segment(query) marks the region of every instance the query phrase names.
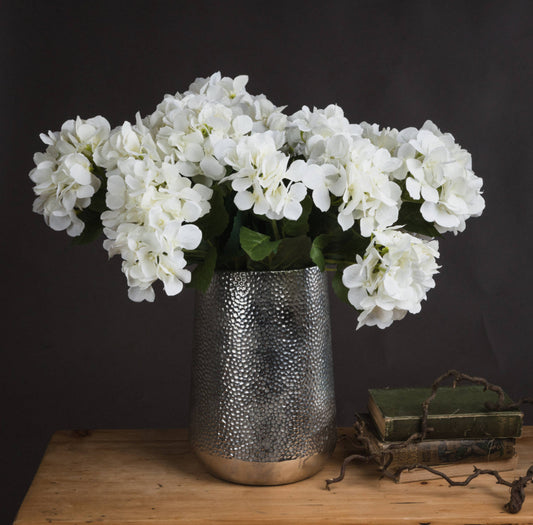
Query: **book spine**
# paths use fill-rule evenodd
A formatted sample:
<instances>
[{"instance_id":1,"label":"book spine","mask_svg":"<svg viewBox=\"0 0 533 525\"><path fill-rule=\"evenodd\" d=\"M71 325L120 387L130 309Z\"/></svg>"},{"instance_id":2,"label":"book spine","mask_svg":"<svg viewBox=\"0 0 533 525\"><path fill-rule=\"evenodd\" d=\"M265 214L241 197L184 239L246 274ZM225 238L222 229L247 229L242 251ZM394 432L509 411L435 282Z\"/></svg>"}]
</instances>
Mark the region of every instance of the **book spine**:
<instances>
[{"instance_id":1,"label":"book spine","mask_svg":"<svg viewBox=\"0 0 533 525\"><path fill-rule=\"evenodd\" d=\"M522 414L489 413L464 415L454 414L442 416L428 416L428 427L432 427L433 431L427 434L426 439L466 439L515 438L520 436L522 425ZM420 431L420 418L385 418L385 434L381 436L384 441L403 441L415 433Z\"/></svg>"},{"instance_id":2,"label":"book spine","mask_svg":"<svg viewBox=\"0 0 533 525\"><path fill-rule=\"evenodd\" d=\"M435 465L466 460L479 461L492 461L508 459L515 455L515 439L496 439L445 440L428 440L411 444L405 447L390 449L393 459L388 469L398 466L414 464ZM382 451L387 451L388 446L385 442L382 446Z\"/></svg>"}]
</instances>

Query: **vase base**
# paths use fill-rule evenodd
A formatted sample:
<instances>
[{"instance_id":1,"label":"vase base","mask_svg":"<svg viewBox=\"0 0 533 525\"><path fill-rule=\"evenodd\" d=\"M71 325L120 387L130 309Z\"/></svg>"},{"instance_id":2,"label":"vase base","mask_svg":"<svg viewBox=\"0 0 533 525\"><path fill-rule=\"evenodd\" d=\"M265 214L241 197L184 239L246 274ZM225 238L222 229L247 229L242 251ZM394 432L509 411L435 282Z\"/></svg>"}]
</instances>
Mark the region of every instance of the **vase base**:
<instances>
[{"instance_id":1,"label":"vase base","mask_svg":"<svg viewBox=\"0 0 533 525\"><path fill-rule=\"evenodd\" d=\"M321 471L330 454L317 454L292 460L288 460L276 462L258 462L224 458L201 451L195 450L197 456L207 468L210 474L218 478L235 483L247 485L268 486L288 484L303 480Z\"/></svg>"}]
</instances>

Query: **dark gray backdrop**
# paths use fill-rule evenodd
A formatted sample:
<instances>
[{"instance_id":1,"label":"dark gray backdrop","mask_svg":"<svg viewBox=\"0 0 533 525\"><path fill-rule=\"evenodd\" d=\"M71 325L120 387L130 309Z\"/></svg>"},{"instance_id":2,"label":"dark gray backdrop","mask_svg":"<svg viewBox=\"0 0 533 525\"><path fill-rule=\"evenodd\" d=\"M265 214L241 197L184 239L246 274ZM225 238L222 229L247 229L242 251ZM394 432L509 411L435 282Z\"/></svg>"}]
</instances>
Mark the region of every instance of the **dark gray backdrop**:
<instances>
[{"instance_id":1,"label":"dark gray backdrop","mask_svg":"<svg viewBox=\"0 0 533 525\"><path fill-rule=\"evenodd\" d=\"M532 138L531 127L533 2L525 1L493 2L351 1L322 2L108 2L4 1L1 16L1 183L3 305L1 338L0 523L7 523L15 514L52 432L65 428L179 427L187 425L190 353L194 298L190 290L172 299L159 292L154 305L129 302L119 260L109 261L100 243L73 248L66 234L53 232L31 210L33 195L28 177L34 151L43 149L38 133L58 129L67 118L105 115L113 126L152 111L165 94L185 90L193 79L219 70L225 75L249 74L249 92L264 94L292 112L304 104L320 107L337 102L352 122L368 121L394 127L419 126L429 117L472 153L476 173L484 178L487 207L482 217L470 220L465 233L441 240L441 271L420 315L408 317L384 331L369 327L355 332L355 312L331 296L339 424L350 425L355 412L365 408L367 387L391 385L426 385L450 367L486 377L506 388L512 396L533 395L533 365L531 316Z\"/></svg>"}]
</instances>

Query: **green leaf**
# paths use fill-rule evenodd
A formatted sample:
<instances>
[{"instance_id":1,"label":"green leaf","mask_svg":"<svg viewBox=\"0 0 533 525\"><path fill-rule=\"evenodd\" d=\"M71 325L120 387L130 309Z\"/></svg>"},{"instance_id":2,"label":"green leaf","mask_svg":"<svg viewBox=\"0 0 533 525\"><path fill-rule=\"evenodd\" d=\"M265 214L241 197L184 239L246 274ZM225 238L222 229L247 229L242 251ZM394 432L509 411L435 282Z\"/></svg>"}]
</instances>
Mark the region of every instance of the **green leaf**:
<instances>
[{"instance_id":1,"label":"green leaf","mask_svg":"<svg viewBox=\"0 0 533 525\"><path fill-rule=\"evenodd\" d=\"M100 187L96 193L92 196L90 204L88 208L89 209L100 214L108 209L106 204L107 182L107 178L106 173L104 169L93 165L93 171L95 176L99 179L101 183Z\"/></svg>"},{"instance_id":2,"label":"green leaf","mask_svg":"<svg viewBox=\"0 0 533 525\"><path fill-rule=\"evenodd\" d=\"M420 211L421 203L407 202L403 202L399 214L397 224L404 226L404 229L412 233L416 233L430 237L440 237L441 235L435 227L424 219Z\"/></svg>"},{"instance_id":3,"label":"green leaf","mask_svg":"<svg viewBox=\"0 0 533 525\"><path fill-rule=\"evenodd\" d=\"M274 270L288 270L304 268L312 266L313 262L310 257L311 239L305 235L282 239L276 253L269 264L269 269Z\"/></svg>"},{"instance_id":4,"label":"green leaf","mask_svg":"<svg viewBox=\"0 0 533 525\"><path fill-rule=\"evenodd\" d=\"M72 239L72 244L79 245L86 244L94 241L102 234L103 228L100 217L100 214L88 208L78 214L78 217L83 221L85 225L84 229L80 235Z\"/></svg>"},{"instance_id":5,"label":"green leaf","mask_svg":"<svg viewBox=\"0 0 533 525\"><path fill-rule=\"evenodd\" d=\"M323 212L313 205L309 217L310 236L313 238L324 233L328 233L343 232L337 220L338 212L333 207L327 212Z\"/></svg>"},{"instance_id":6,"label":"green leaf","mask_svg":"<svg viewBox=\"0 0 533 525\"><path fill-rule=\"evenodd\" d=\"M337 266L337 270L334 275L332 281L332 287L335 293L340 300L348 304L352 304L348 300L348 290L342 282L342 274L346 266Z\"/></svg>"},{"instance_id":7,"label":"green leaf","mask_svg":"<svg viewBox=\"0 0 533 525\"><path fill-rule=\"evenodd\" d=\"M83 231L79 236L72 239L72 244L79 245L90 243L99 238L103 231L103 227L100 216L100 214L108 209L106 203L107 181L106 173L104 169L93 165L92 170L94 174L101 182L100 187L96 193L92 196L91 201L88 207L78 213L78 218L84 222L85 226Z\"/></svg>"},{"instance_id":8,"label":"green leaf","mask_svg":"<svg viewBox=\"0 0 533 525\"><path fill-rule=\"evenodd\" d=\"M356 253L363 256L370 242L370 238L363 237L353 229L351 229L344 232L332 234L330 238L330 241L324 251L326 258L350 263L355 262Z\"/></svg>"},{"instance_id":9,"label":"green leaf","mask_svg":"<svg viewBox=\"0 0 533 525\"><path fill-rule=\"evenodd\" d=\"M240 246L240 232L242 225L242 212L238 210L235 216L234 216L232 228L228 241L224 250L230 253L236 253L241 251Z\"/></svg>"},{"instance_id":10,"label":"green leaf","mask_svg":"<svg viewBox=\"0 0 533 525\"><path fill-rule=\"evenodd\" d=\"M276 252L281 241L282 240L271 241L269 236L252 230L243 226L240 230L240 245L249 257L254 261L260 261L272 254Z\"/></svg>"},{"instance_id":11,"label":"green leaf","mask_svg":"<svg viewBox=\"0 0 533 525\"><path fill-rule=\"evenodd\" d=\"M222 247L219 251L219 256L217 262L217 269L240 270L244 269L245 265L244 260L246 256L240 245L239 235L242 224L242 212L238 209L234 217L233 217L231 230L230 230L226 240L221 242Z\"/></svg>"},{"instance_id":12,"label":"green leaf","mask_svg":"<svg viewBox=\"0 0 533 525\"><path fill-rule=\"evenodd\" d=\"M211 201L210 199L211 208L209 212L194 223L201 229L203 239L211 240L220 235L224 232L229 223L229 216L225 206L223 190L221 186L214 186Z\"/></svg>"},{"instance_id":13,"label":"green leaf","mask_svg":"<svg viewBox=\"0 0 533 525\"><path fill-rule=\"evenodd\" d=\"M209 244L202 241L200 245L196 249L192 250L183 250L185 258L188 264L197 264L201 263L205 260L208 250Z\"/></svg>"},{"instance_id":14,"label":"green leaf","mask_svg":"<svg viewBox=\"0 0 533 525\"><path fill-rule=\"evenodd\" d=\"M314 263L318 266L321 271L324 271L326 265L323 250L327 245L329 241L329 234L322 234L317 237L313 240L310 250L310 257Z\"/></svg>"},{"instance_id":15,"label":"green leaf","mask_svg":"<svg viewBox=\"0 0 533 525\"><path fill-rule=\"evenodd\" d=\"M214 246L210 245L206 255L204 261L197 265L197 267L192 272L190 285L199 291L203 293L207 290L212 279L216 264L217 258L217 251Z\"/></svg>"},{"instance_id":16,"label":"green leaf","mask_svg":"<svg viewBox=\"0 0 533 525\"><path fill-rule=\"evenodd\" d=\"M309 230L309 218L313 205L311 197L308 194L301 203L302 207L302 214L295 222L287 219L282 219L282 228L283 236L288 237L295 237L307 234Z\"/></svg>"},{"instance_id":17,"label":"green leaf","mask_svg":"<svg viewBox=\"0 0 533 525\"><path fill-rule=\"evenodd\" d=\"M332 233L321 234L314 239L310 254L312 259L321 269L325 268L326 260L330 260L334 261L338 264L349 264L355 261L356 254L363 255L369 243L369 239L361 236L353 228L344 232L340 231Z\"/></svg>"}]
</instances>

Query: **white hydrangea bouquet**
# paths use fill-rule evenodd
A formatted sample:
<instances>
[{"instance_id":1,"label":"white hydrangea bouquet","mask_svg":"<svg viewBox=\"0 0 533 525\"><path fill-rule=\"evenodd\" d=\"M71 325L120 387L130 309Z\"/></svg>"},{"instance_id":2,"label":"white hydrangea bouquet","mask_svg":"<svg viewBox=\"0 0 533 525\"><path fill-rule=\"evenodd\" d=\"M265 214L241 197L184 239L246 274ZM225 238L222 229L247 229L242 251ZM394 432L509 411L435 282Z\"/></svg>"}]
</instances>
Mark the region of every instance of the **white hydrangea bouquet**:
<instances>
[{"instance_id":1,"label":"white hydrangea bouquet","mask_svg":"<svg viewBox=\"0 0 533 525\"><path fill-rule=\"evenodd\" d=\"M318 265L320 269L334 271L333 286L336 293L359 311L358 325L376 325L383 329L409 312L418 313L429 289L435 286L439 235L464 231L467 218L480 215L486 205L481 195L482 179L473 174L470 154L428 120L420 129L382 129L376 124L351 124L337 105L312 110L305 106L290 116L263 96L246 92L247 77L223 78L219 73L195 80L184 94L167 95L152 114L112 129L103 116L65 121L60 131L40 135L47 149L34 155L35 168L29 173L37 196L32 210L43 215L47 225L85 242L106 235L103 244L110 256L120 254L132 301L154 301L153 283L160 280L167 295L177 295L187 283L205 292L215 270L288 270Z\"/></svg>"}]
</instances>

